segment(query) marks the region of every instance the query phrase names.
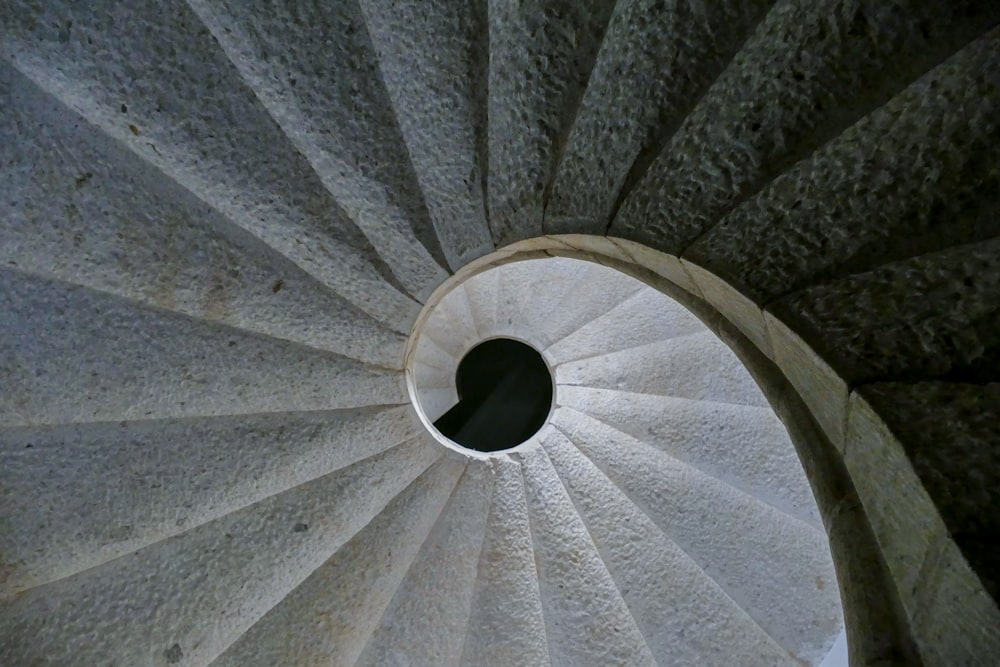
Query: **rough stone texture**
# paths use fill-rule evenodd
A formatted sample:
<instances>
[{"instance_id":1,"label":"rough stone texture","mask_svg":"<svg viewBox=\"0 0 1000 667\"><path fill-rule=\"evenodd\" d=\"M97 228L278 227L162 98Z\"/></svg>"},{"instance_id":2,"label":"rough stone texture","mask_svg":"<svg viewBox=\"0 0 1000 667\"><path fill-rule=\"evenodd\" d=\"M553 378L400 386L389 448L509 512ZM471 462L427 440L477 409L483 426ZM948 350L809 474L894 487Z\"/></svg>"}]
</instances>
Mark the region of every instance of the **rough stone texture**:
<instances>
[{"instance_id":1,"label":"rough stone texture","mask_svg":"<svg viewBox=\"0 0 1000 667\"><path fill-rule=\"evenodd\" d=\"M0 440L0 503L11 516L32 517L30 522L0 532L5 579L0 585L0 597L80 572L173 536L354 463L417 436L407 406L336 411L301 412L186 419L28 427L4 430Z\"/></svg>"},{"instance_id":2,"label":"rough stone texture","mask_svg":"<svg viewBox=\"0 0 1000 667\"><path fill-rule=\"evenodd\" d=\"M699 292L719 313L733 324L759 348L768 357L773 358L774 354L772 350L763 312L760 307L740 292L733 286L715 274L685 260L681 260L684 268L697 286Z\"/></svg>"},{"instance_id":3,"label":"rough stone texture","mask_svg":"<svg viewBox=\"0 0 1000 667\"><path fill-rule=\"evenodd\" d=\"M520 464L513 461L506 455L494 460L494 486L489 517L480 556L476 586L461 663L470 667L491 664L501 667L518 667L529 664L550 664L531 533Z\"/></svg>"},{"instance_id":4,"label":"rough stone texture","mask_svg":"<svg viewBox=\"0 0 1000 667\"><path fill-rule=\"evenodd\" d=\"M651 161L743 43L770 5L772 0L729 0L725 2L623 0L616 4L554 179L545 214L546 232L570 231L600 234L606 230L627 180L641 176Z\"/></svg>"},{"instance_id":5,"label":"rough stone texture","mask_svg":"<svg viewBox=\"0 0 1000 667\"><path fill-rule=\"evenodd\" d=\"M341 356L145 306L109 294L51 282L10 269L0 267L0 367L4 368L6 390L0 394L0 425L54 424L71 422L125 420L337 408L402 403L406 400L401 373L367 366Z\"/></svg>"},{"instance_id":6,"label":"rough stone texture","mask_svg":"<svg viewBox=\"0 0 1000 667\"><path fill-rule=\"evenodd\" d=\"M583 387L559 386L557 395L559 404L640 440L674 459L817 527L821 524L810 489L802 473L802 467L781 424L769 409Z\"/></svg>"},{"instance_id":7,"label":"rough stone texture","mask_svg":"<svg viewBox=\"0 0 1000 667\"><path fill-rule=\"evenodd\" d=\"M656 665L650 649L594 545L587 530L543 449L537 446L523 452L525 485L551 665L603 664ZM538 435L543 441L548 437L558 437L549 426Z\"/></svg>"},{"instance_id":8,"label":"rough stone texture","mask_svg":"<svg viewBox=\"0 0 1000 667\"><path fill-rule=\"evenodd\" d=\"M864 386L858 390L886 421L905 456L951 536L982 581L984 587L995 599L1000 600L1000 580L995 579L1000 567L995 540L1000 531L1000 515L983 509L1000 505L1000 452L995 444L1000 441L1000 425L994 417L1000 409L1000 383L983 385L947 382L924 382L915 384L885 383Z\"/></svg>"},{"instance_id":9,"label":"rough stone texture","mask_svg":"<svg viewBox=\"0 0 1000 667\"><path fill-rule=\"evenodd\" d=\"M750 197L790 166L890 99L904 87L992 26L1000 17L1000 5L969 0L946 3L907 0L888 6L878 0L780 0L716 82L712 85L627 198L609 232L676 255L735 206Z\"/></svg>"},{"instance_id":10,"label":"rough stone texture","mask_svg":"<svg viewBox=\"0 0 1000 667\"><path fill-rule=\"evenodd\" d=\"M245 667L249 665L301 665L305 667L328 667L332 664L353 665L360 655L438 518L465 466L453 460L445 460L428 470L388 504L369 524L319 567L301 584L254 625L214 663L219 667ZM302 623L303 618L313 619L314 623Z\"/></svg>"},{"instance_id":11,"label":"rough stone texture","mask_svg":"<svg viewBox=\"0 0 1000 667\"><path fill-rule=\"evenodd\" d=\"M890 264L871 271L848 276L792 294L769 308L813 347L848 384L890 379L913 380L938 377L951 380L981 382L995 377L1000 366L1000 273L996 270L1000 249L1000 238L987 242L960 246Z\"/></svg>"},{"instance_id":12,"label":"rough stone texture","mask_svg":"<svg viewBox=\"0 0 1000 667\"><path fill-rule=\"evenodd\" d=\"M512 2L508 0L489 0L489 43L490 49L488 86L489 150L488 200L494 241L497 246L542 234L542 216L546 191L553 176L590 74L615 3L609 0L571 0Z\"/></svg>"},{"instance_id":13,"label":"rough stone texture","mask_svg":"<svg viewBox=\"0 0 1000 667\"><path fill-rule=\"evenodd\" d=\"M472 603L480 553L489 510L492 485L490 466L486 461L471 461L448 503L392 600L367 646L355 664L376 666L401 664L455 665L461 657Z\"/></svg>"},{"instance_id":14,"label":"rough stone texture","mask_svg":"<svg viewBox=\"0 0 1000 667\"><path fill-rule=\"evenodd\" d=\"M291 591L353 535L360 531L390 500L440 456L441 449L424 444L419 447L401 447L296 488L115 561L0 602L0 634L5 637L4 656L6 664L93 665L118 661L128 664L162 664L163 653L176 643L189 663L206 665ZM295 530L301 522L307 530Z\"/></svg>"},{"instance_id":15,"label":"rough stone texture","mask_svg":"<svg viewBox=\"0 0 1000 667\"><path fill-rule=\"evenodd\" d=\"M486 142L487 138L485 85L488 74L489 43L482 36L486 29L487 2L483 0L467 3L418 0L361 0L370 36L377 49L381 71L431 216L437 238L452 270L457 270L470 261L495 249L486 218Z\"/></svg>"},{"instance_id":16,"label":"rough stone texture","mask_svg":"<svg viewBox=\"0 0 1000 667\"><path fill-rule=\"evenodd\" d=\"M417 310L416 304L386 281L390 273L368 242L327 191L318 175L262 105L195 14L185 6L148 2L124 4L109 2L104 5L50 4L42 12L24 7L9 10L10 21L0 28L2 56L39 86L231 220L276 249L367 312L405 333Z\"/></svg>"},{"instance_id":17,"label":"rough stone texture","mask_svg":"<svg viewBox=\"0 0 1000 667\"><path fill-rule=\"evenodd\" d=\"M365 235L408 291L422 300L444 279L445 258L430 220L390 100L379 72L376 48L369 35L364 14L355 2L295 4L191 0L190 4L268 112L307 161L338 204Z\"/></svg>"},{"instance_id":18,"label":"rough stone texture","mask_svg":"<svg viewBox=\"0 0 1000 667\"><path fill-rule=\"evenodd\" d=\"M769 407L756 384L736 357L713 333L704 332L691 334L562 364L556 368L556 381L558 385L573 385L709 401L741 404L765 408Z\"/></svg>"},{"instance_id":19,"label":"rough stone texture","mask_svg":"<svg viewBox=\"0 0 1000 667\"><path fill-rule=\"evenodd\" d=\"M544 350L545 357L554 365L563 364L570 361L614 352L704 331L704 325L681 306L668 297L654 289L643 287L630 295L609 311L593 319L572 333ZM612 276L612 269L604 269L605 275Z\"/></svg>"},{"instance_id":20,"label":"rough stone texture","mask_svg":"<svg viewBox=\"0 0 1000 667\"><path fill-rule=\"evenodd\" d=\"M0 201L6 202L4 231L0 238L0 262L30 272L114 293L149 304L330 351L389 367L401 367L404 338L351 304L295 264L242 229L118 143L109 141L88 123L4 65L0 63L0 161L5 167L0 183Z\"/></svg>"},{"instance_id":21,"label":"rough stone texture","mask_svg":"<svg viewBox=\"0 0 1000 667\"><path fill-rule=\"evenodd\" d=\"M685 252L685 257L736 283L740 290L761 305L805 286L939 248L986 239L997 235L996 215L1000 207L1000 124L996 112L1000 105L1000 29L995 29L922 77L884 105L773 181L767 188L732 212Z\"/></svg>"},{"instance_id":22,"label":"rough stone texture","mask_svg":"<svg viewBox=\"0 0 1000 667\"><path fill-rule=\"evenodd\" d=\"M741 491L628 436L597 425L566 410L555 417L552 424L566 433L586 456L591 460L704 571L704 575L714 582L782 647L808 661L822 658L840 627L839 597L832 585L836 579L824 535L818 528L799 521L789 521L787 515L762 502L750 502ZM758 558L744 558L747 552L758 554Z\"/></svg>"},{"instance_id":23,"label":"rough stone texture","mask_svg":"<svg viewBox=\"0 0 1000 667\"><path fill-rule=\"evenodd\" d=\"M771 665L792 663L790 656L739 606L706 574L705 570L678 546L572 443L556 434L545 440L545 448L586 525L591 537L655 655L668 656L677 664L730 665ZM643 567L633 567L637 560L642 560Z\"/></svg>"}]
</instances>

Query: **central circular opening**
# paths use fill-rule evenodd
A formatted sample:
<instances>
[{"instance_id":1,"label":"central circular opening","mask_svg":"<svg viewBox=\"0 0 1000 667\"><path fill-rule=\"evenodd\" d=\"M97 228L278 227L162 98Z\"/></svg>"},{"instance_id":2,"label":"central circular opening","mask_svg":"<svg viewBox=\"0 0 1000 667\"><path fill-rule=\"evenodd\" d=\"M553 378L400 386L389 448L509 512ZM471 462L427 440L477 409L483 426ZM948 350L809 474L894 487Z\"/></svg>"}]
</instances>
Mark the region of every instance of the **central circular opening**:
<instances>
[{"instance_id":1,"label":"central circular opening","mask_svg":"<svg viewBox=\"0 0 1000 667\"><path fill-rule=\"evenodd\" d=\"M513 339L499 338L483 342L471 349L462 359L456 371L456 385L459 402L433 423L438 431L453 441L469 449L485 452L490 452L512 448L524 442L538 431L544 423L551 409L553 391L551 374L541 355L529 345Z\"/></svg>"}]
</instances>

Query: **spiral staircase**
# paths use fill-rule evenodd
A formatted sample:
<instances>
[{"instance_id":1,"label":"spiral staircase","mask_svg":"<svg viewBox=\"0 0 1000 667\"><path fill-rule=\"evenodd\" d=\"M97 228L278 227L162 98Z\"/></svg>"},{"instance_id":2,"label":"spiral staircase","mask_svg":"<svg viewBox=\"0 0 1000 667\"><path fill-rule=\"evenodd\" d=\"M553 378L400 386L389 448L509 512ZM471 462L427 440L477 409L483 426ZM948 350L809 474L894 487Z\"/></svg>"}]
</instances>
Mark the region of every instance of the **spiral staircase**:
<instances>
[{"instance_id":1,"label":"spiral staircase","mask_svg":"<svg viewBox=\"0 0 1000 667\"><path fill-rule=\"evenodd\" d=\"M0 665L708 665L839 664L991 665L1000 653L999 566L1000 498L1000 4L974 1L468 2L37 2L0 0ZM463 449L433 426L458 400L455 367L474 344L496 336L524 341L540 352L554 375L554 405L543 427L525 443L496 453Z\"/></svg>"}]
</instances>

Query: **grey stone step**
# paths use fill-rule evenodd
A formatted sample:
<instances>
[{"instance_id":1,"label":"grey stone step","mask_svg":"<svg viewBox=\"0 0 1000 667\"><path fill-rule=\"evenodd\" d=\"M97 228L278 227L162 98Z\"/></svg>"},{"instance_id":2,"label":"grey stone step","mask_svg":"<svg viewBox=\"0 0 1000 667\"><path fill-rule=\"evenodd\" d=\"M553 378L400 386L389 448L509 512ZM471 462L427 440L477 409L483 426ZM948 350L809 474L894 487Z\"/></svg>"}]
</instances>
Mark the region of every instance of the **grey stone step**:
<instances>
[{"instance_id":1,"label":"grey stone step","mask_svg":"<svg viewBox=\"0 0 1000 667\"><path fill-rule=\"evenodd\" d=\"M493 663L499 667L517 667L530 664L550 664L534 550L520 464L503 455L494 461L494 478L490 512L482 546L475 589L461 663L472 667Z\"/></svg>"},{"instance_id":2,"label":"grey stone step","mask_svg":"<svg viewBox=\"0 0 1000 667\"><path fill-rule=\"evenodd\" d=\"M470 461L444 510L386 610L368 644L355 664L379 666L394 664L457 665L464 645L489 509L492 486L490 466L487 462Z\"/></svg>"},{"instance_id":3,"label":"grey stone step","mask_svg":"<svg viewBox=\"0 0 1000 667\"><path fill-rule=\"evenodd\" d=\"M0 549L4 555L5 579L0 588L0 598L94 567L306 483L421 435L411 418L409 406L333 411L278 413L154 421L112 422L14 428L0 432L0 502L8 514L19 517L23 530L13 527L0 533Z\"/></svg>"},{"instance_id":4,"label":"grey stone step","mask_svg":"<svg viewBox=\"0 0 1000 667\"><path fill-rule=\"evenodd\" d=\"M598 552L585 526L544 450L538 446L521 453L527 502L539 579L539 583L551 665L592 665L603 664L656 665L648 645ZM537 436L543 444L550 435L551 427L547 427Z\"/></svg>"},{"instance_id":5,"label":"grey stone step","mask_svg":"<svg viewBox=\"0 0 1000 667\"><path fill-rule=\"evenodd\" d=\"M487 161L486 80L488 76L487 3L424 2L419 0L361 0L370 37L377 51L381 74L391 100L440 245L451 269L456 270L494 248L487 220L485 200Z\"/></svg>"},{"instance_id":6,"label":"grey stone step","mask_svg":"<svg viewBox=\"0 0 1000 667\"><path fill-rule=\"evenodd\" d=\"M0 424L5 426L329 409L405 403L402 372L371 367L345 357L143 305L108 294L48 280L0 267L0 357L7 360L6 390L0 396Z\"/></svg>"},{"instance_id":7,"label":"grey stone step","mask_svg":"<svg viewBox=\"0 0 1000 667\"><path fill-rule=\"evenodd\" d=\"M489 0L489 75L488 79L489 157L488 197L493 238L498 246L541 234L544 198L555 173L563 147L588 81L615 3L608 0L525 2L516 3L502 0Z\"/></svg>"},{"instance_id":8,"label":"grey stone step","mask_svg":"<svg viewBox=\"0 0 1000 667\"><path fill-rule=\"evenodd\" d=\"M551 434L545 441L545 448L609 571L655 656L670 656L671 663L681 665L758 665L799 664L761 628L750 615L733 601L705 571L680 548L607 477L562 434ZM663 518L668 524L675 519Z\"/></svg>"},{"instance_id":9,"label":"grey stone step","mask_svg":"<svg viewBox=\"0 0 1000 667\"><path fill-rule=\"evenodd\" d=\"M850 3L845 0L783 0L774 6L729 66L705 94L623 204L609 232L676 255L741 202L749 198L790 167L889 100L916 79L1000 21L1000 5L972 0L941 4L910 0L887 7L877 0Z\"/></svg>"},{"instance_id":10,"label":"grey stone step","mask_svg":"<svg viewBox=\"0 0 1000 667\"><path fill-rule=\"evenodd\" d=\"M658 2L654 0L625 0L616 4L557 170L545 214L545 232L604 233L615 211L619 194L633 185L628 181L641 175L714 80L722 72L772 4L772 0L729 0L725 2Z\"/></svg>"},{"instance_id":11,"label":"grey stone step","mask_svg":"<svg viewBox=\"0 0 1000 667\"><path fill-rule=\"evenodd\" d=\"M597 428L589 421L558 415L554 423L648 517L780 645L795 655L811 661L821 659L841 623L839 594L825 534L812 525L796 520L767 504L756 502L740 491L689 466L636 439Z\"/></svg>"},{"instance_id":12,"label":"grey stone step","mask_svg":"<svg viewBox=\"0 0 1000 667\"><path fill-rule=\"evenodd\" d=\"M1000 233L994 221L1000 208L1000 150L1000 126L995 122L1000 96L995 74L1000 67L1000 31L998 27L972 43L907 87L895 97L792 168L730 214L685 252L685 256L733 283L761 306L804 287L937 249L989 239Z\"/></svg>"},{"instance_id":13,"label":"grey stone step","mask_svg":"<svg viewBox=\"0 0 1000 667\"><path fill-rule=\"evenodd\" d=\"M445 459L425 472L402 491L358 533L277 604L211 664L215 667L244 667L251 664L263 667L351 665L355 663L440 515L464 468L463 464L453 459ZM313 623L303 623L304 618L313 619Z\"/></svg>"},{"instance_id":14,"label":"grey stone step","mask_svg":"<svg viewBox=\"0 0 1000 667\"><path fill-rule=\"evenodd\" d=\"M446 276L444 259L395 116L393 105L380 74L376 48L368 33L364 14L356 3L324 3L283 7L261 2L212 2L193 0L189 4L216 39L237 70L287 138L303 156L338 205L362 231L396 277L412 295L423 301Z\"/></svg>"},{"instance_id":15,"label":"grey stone step","mask_svg":"<svg viewBox=\"0 0 1000 667\"><path fill-rule=\"evenodd\" d=\"M5 178L0 184L0 198L10 202L0 240L0 262L23 270L106 291L164 308L289 340L388 367L400 366L405 337L386 327L170 179L165 179L162 172L62 105L7 65L0 61L0 103L6 111L0 119L0 159L5 165ZM41 122L45 131L25 132L23 128Z\"/></svg>"},{"instance_id":16,"label":"grey stone step","mask_svg":"<svg viewBox=\"0 0 1000 667\"><path fill-rule=\"evenodd\" d=\"M184 657L188 664L207 664L234 642L365 526L386 504L440 456L440 448L418 442L414 447L404 445L124 557L0 603L0 634L9 639L4 650L10 664L92 665L118 661L128 664L163 664Z\"/></svg>"},{"instance_id":17,"label":"grey stone step","mask_svg":"<svg viewBox=\"0 0 1000 667\"><path fill-rule=\"evenodd\" d=\"M268 113L197 16L186 6L144 2L125 5L108 2L83 8L68 2L59 7L60 24L37 19L33 10L16 11L2 29L3 49L0 55L47 92L158 169L237 224L276 249L356 305L401 332L406 332L419 306L387 280L392 274L352 221L328 193L315 171ZM144 30L116 31L114 25L149 26ZM146 16L157 16L155 30Z\"/></svg>"}]
</instances>

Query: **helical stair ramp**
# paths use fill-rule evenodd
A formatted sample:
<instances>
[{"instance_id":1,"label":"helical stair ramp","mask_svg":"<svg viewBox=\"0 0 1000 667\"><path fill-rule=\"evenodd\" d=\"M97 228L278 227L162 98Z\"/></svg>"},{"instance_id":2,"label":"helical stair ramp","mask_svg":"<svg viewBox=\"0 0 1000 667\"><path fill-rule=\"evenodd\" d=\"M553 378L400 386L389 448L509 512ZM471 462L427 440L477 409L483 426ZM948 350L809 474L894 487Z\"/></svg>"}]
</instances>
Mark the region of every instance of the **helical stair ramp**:
<instances>
[{"instance_id":1,"label":"helical stair ramp","mask_svg":"<svg viewBox=\"0 0 1000 667\"><path fill-rule=\"evenodd\" d=\"M0 0L0 666L569 665L993 665L1000 652L1000 568L995 547L1000 520L1000 3L963 0L388 1L286 2L195 0L61 2ZM511 350L533 360L531 376Z\"/></svg>"}]
</instances>

